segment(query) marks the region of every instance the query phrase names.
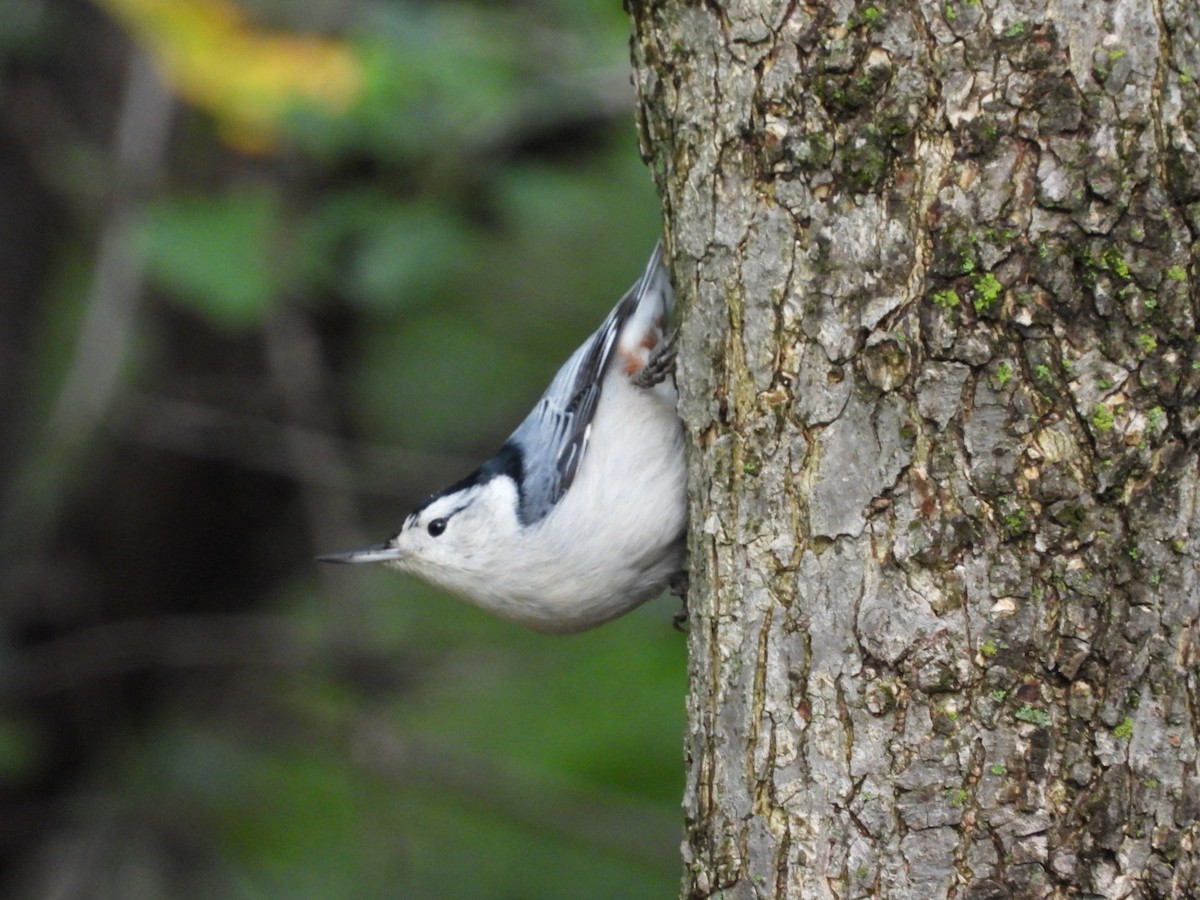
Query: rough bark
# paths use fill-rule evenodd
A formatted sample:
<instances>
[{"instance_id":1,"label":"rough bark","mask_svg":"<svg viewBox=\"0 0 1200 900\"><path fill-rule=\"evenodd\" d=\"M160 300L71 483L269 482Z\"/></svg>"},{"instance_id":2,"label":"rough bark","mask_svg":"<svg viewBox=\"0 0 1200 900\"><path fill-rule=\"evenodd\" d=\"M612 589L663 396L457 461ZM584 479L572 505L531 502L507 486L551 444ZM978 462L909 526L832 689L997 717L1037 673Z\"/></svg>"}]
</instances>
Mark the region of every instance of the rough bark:
<instances>
[{"instance_id":1,"label":"rough bark","mask_svg":"<svg viewBox=\"0 0 1200 900\"><path fill-rule=\"evenodd\" d=\"M680 364L681 409L692 440L691 644L685 897L1200 897L1197 755L1200 456L1198 444L1200 229L1200 19L1192 0L993 0L882 4L630 0L644 148L662 192L683 315Z\"/></svg>"}]
</instances>

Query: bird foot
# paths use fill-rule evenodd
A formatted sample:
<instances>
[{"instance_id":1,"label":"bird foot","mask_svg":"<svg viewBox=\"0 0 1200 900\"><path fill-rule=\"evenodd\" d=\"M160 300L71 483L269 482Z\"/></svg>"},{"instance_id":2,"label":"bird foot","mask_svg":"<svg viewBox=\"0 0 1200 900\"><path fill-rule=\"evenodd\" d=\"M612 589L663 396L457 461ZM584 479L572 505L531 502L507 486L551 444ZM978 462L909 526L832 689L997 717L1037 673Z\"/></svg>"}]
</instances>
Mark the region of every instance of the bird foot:
<instances>
[{"instance_id":1,"label":"bird foot","mask_svg":"<svg viewBox=\"0 0 1200 900\"><path fill-rule=\"evenodd\" d=\"M673 373L677 354L677 348L676 344L677 332L673 330L654 348L646 365L638 374L631 379L634 385L641 388L650 388L662 382L668 375Z\"/></svg>"},{"instance_id":2,"label":"bird foot","mask_svg":"<svg viewBox=\"0 0 1200 900\"><path fill-rule=\"evenodd\" d=\"M684 570L675 574L668 583L668 589L670 593L681 601L681 610L673 616L672 621L673 627L680 632L685 632L689 614L687 598L689 585L689 573Z\"/></svg>"}]
</instances>

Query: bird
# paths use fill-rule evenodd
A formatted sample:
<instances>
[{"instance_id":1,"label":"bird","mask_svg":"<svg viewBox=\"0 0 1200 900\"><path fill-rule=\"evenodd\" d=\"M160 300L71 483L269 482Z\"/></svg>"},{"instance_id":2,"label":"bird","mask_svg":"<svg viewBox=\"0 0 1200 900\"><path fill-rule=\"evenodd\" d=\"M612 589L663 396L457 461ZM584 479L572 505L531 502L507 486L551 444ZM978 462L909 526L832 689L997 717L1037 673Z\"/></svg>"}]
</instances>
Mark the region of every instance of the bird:
<instances>
[{"instance_id":1,"label":"bird","mask_svg":"<svg viewBox=\"0 0 1200 900\"><path fill-rule=\"evenodd\" d=\"M547 634L574 634L608 622L669 588L682 597L686 591L685 550L687 507L684 429L677 410L675 331L669 329L675 297L659 240L642 274L588 339L566 360L534 407L493 456L461 480L431 495L406 517L398 533L382 543L318 558L333 563L380 563L418 577L504 619Z\"/></svg>"}]
</instances>

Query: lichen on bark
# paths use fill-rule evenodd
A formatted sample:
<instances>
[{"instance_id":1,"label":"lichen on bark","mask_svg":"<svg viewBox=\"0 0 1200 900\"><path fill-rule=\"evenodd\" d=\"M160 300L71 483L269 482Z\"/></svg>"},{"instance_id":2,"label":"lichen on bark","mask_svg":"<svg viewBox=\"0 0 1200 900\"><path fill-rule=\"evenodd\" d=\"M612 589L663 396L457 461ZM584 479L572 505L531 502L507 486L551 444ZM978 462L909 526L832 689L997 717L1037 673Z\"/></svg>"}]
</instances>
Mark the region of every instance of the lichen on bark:
<instances>
[{"instance_id":1,"label":"lichen on bark","mask_svg":"<svg viewBox=\"0 0 1200 900\"><path fill-rule=\"evenodd\" d=\"M1190 896L1200 894L1197 755L1200 508L1200 346L1197 341L1200 209L1200 20L1186 1L952 0L944 3L630 2L643 146L661 190L682 310L680 408L692 440L692 607L685 897Z\"/></svg>"}]
</instances>

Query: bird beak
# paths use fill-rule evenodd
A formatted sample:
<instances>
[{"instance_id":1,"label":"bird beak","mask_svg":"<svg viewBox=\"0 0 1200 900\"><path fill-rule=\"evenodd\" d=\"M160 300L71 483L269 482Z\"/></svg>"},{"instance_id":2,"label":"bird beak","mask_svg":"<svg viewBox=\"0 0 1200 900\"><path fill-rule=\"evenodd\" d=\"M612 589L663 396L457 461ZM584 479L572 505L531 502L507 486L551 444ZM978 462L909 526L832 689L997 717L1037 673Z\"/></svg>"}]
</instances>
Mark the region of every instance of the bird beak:
<instances>
[{"instance_id":1,"label":"bird beak","mask_svg":"<svg viewBox=\"0 0 1200 900\"><path fill-rule=\"evenodd\" d=\"M334 563L361 563L394 561L402 557L403 551L391 546L389 542L379 544L339 553L325 555L317 557L318 561Z\"/></svg>"}]
</instances>

